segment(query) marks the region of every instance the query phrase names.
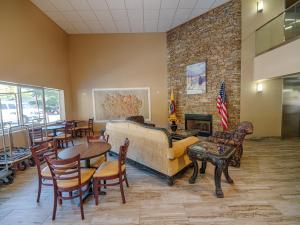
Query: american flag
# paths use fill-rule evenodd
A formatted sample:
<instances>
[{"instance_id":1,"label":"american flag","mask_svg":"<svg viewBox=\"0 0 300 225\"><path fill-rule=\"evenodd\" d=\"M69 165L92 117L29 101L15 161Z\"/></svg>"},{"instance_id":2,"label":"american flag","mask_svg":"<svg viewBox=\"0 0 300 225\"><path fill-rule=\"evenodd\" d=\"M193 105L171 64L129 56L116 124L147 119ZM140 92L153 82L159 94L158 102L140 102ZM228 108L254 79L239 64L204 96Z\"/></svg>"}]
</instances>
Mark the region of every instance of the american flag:
<instances>
[{"instance_id":1,"label":"american flag","mask_svg":"<svg viewBox=\"0 0 300 225\"><path fill-rule=\"evenodd\" d=\"M223 130L227 130L228 128L228 115L226 103L225 86L224 80L223 82L222 80L221 86L218 97L217 98L217 108L221 118L221 124L223 128Z\"/></svg>"}]
</instances>

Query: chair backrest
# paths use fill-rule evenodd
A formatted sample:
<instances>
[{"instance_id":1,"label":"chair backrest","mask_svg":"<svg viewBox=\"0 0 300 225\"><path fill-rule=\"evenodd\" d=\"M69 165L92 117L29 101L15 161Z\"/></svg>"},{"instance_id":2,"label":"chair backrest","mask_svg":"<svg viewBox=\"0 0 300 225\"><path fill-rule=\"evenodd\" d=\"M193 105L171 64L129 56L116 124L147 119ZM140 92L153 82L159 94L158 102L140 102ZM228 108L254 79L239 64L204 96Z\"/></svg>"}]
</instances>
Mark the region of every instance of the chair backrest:
<instances>
[{"instance_id":1,"label":"chair backrest","mask_svg":"<svg viewBox=\"0 0 300 225\"><path fill-rule=\"evenodd\" d=\"M236 132L245 132L245 134L252 134L253 132L253 125L252 123L247 121L242 121L244 122L240 122L237 127L235 131Z\"/></svg>"},{"instance_id":2,"label":"chair backrest","mask_svg":"<svg viewBox=\"0 0 300 225\"><path fill-rule=\"evenodd\" d=\"M51 158L57 158L57 145L55 141L50 141L52 142L46 142L36 146L34 146L30 148L32 155L34 161L37 167L39 178L41 175L41 166L45 161L45 156L47 156Z\"/></svg>"},{"instance_id":3,"label":"chair backrest","mask_svg":"<svg viewBox=\"0 0 300 225\"><path fill-rule=\"evenodd\" d=\"M42 141L43 137L43 132L42 127L37 128L29 129L29 133L30 139L32 145L34 144L34 140L37 139L41 139Z\"/></svg>"},{"instance_id":4,"label":"chair backrest","mask_svg":"<svg viewBox=\"0 0 300 225\"><path fill-rule=\"evenodd\" d=\"M81 181L80 160L80 156L79 154L75 156L74 157L63 160L59 159L60 160L49 158L51 157L45 156L46 160L50 169L51 174L52 176L54 188L57 190L58 188L57 182L62 181L77 179L79 184L72 188L80 187L81 185Z\"/></svg>"},{"instance_id":5,"label":"chair backrest","mask_svg":"<svg viewBox=\"0 0 300 225\"><path fill-rule=\"evenodd\" d=\"M88 123L88 128L93 129L94 118L89 118Z\"/></svg>"},{"instance_id":6,"label":"chair backrest","mask_svg":"<svg viewBox=\"0 0 300 225\"><path fill-rule=\"evenodd\" d=\"M75 124L74 121L67 121L65 124L65 130L64 128L65 132L64 130L65 136L65 138L68 134L72 134L72 132L73 132L75 128Z\"/></svg>"},{"instance_id":7,"label":"chair backrest","mask_svg":"<svg viewBox=\"0 0 300 225\"><path fill-rule=\"evenodd\" d=\"M104 142L108 143L109 137L109 135L94 135L92 136L87 136L87 142L89 143L93 143Z\"/></svg>"},{"instance_id":8,"label":"chair backrest","mask_svg":"<svg viewBox=\"0 0 300 225\"><path fill-rule=\"evenodd\" d=\"M122 167L125 165L127 154L128 149L129 145L129 140L130 139L126 138L123 145L121 146L120 147L119 152L118 167L120 173L122 171Z\"/></svg>"}]
</instances>

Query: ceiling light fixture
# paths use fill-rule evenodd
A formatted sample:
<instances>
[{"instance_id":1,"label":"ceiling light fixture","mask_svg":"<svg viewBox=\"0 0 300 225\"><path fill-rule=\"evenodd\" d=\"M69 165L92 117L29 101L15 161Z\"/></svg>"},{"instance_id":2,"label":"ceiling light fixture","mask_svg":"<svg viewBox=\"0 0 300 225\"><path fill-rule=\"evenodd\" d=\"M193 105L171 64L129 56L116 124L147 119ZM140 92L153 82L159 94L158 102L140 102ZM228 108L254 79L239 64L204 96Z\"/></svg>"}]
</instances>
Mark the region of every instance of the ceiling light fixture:
<instances>
[{"instance_id":1,"label":"ceiling light fixture","mask_svg":"<svg viewBox=\"0 0 300 225\"><path fill-rule=\"evenodd\" d=\"M263 12L264 6L263 0L258 0L257 3L257 12Z\"/></svg>"}]
</instances>

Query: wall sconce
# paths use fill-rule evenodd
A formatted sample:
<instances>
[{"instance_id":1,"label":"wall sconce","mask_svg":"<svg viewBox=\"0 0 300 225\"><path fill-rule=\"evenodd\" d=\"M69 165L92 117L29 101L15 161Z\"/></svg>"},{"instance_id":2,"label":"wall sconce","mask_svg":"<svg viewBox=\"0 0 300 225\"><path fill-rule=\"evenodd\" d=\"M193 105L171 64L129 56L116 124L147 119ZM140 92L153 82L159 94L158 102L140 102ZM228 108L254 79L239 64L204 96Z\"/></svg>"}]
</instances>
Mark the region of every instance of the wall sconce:
<instances>
[{"instance_id":1,"label":"wall sconce","mask_svg":"<svg viewBox=\"0 0 300 225\"><path fill-rule=\"evenodd\" d=\"M258 0L257 3L257 12L263 12L264 7L263 0Z\"/></svg>"},{"instance_id":2,"label":"wall sconce","mask_svg":"<svg viewBox=\"0 0 300 225\"><path fill-rule=\"evenodd\" d=\"M256 91L259 93L263 92L263 87L262 83L257 83L256 87Z\"/></svg>"}]
</instances>

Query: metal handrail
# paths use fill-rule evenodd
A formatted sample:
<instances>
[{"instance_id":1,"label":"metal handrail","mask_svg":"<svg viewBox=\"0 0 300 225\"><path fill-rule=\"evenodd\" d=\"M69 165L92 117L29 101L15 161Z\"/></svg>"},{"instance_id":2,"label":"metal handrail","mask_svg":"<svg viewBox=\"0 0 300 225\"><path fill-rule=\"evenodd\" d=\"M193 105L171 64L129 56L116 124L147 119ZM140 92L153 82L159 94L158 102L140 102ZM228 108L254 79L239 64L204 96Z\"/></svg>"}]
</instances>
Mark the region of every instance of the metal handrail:
<instances>
[{"instance_id":1,"label":"metal handrail","mask_svg":"<svg viewBox=\"0 0 300 225\"><path fill-rule=\"evenodd\" d=\"M257 31L261 29L263 27L275 20L282 15L288 11L292 8L299 4L300 4L300 0L298 1L283 11L275 17L268 21L258 28L255 30Z\"/></svg>"}]
</instances>

